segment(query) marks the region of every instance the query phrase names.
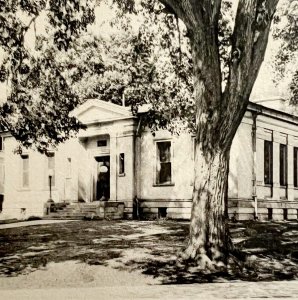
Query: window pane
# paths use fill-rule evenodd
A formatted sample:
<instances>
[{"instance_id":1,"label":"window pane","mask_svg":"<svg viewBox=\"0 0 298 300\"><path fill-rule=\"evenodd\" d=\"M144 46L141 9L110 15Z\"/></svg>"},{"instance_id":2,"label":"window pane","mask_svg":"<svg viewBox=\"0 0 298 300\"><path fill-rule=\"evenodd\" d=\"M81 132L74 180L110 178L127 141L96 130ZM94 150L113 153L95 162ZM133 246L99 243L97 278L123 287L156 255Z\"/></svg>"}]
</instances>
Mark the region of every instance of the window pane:
<instances>
[{"instance_id":1,"label":"window pane","mask_svg":"<svg viewBox=\"0 0 298 300\"><path fill-rule=\"evenodd\" d=\"M70 178L71 178L72 173L71 162L71 158L67 158L67 173L66 171L67 176L65 177Z\"/></svg>"},{"instance_id":2,"label":"window pane","mask_svg":"<svg viewBox=\"0 0 298 300\"><path fill-rule=\"evenodd\" d=\"M280 144L280 185L282 186L286 186L287 184L287 146L282 144Z\"/></svg>"},{"instance_id":3,"label":"window pane","mask_svg":"<svg viewBox=\"0 0 298 300\"><path fill-rule=\"evenodd\" d=\"M294 164L293 168L294 172L294 187L298 187L298 175L297 177L298 173L298 148L296 147L294 147Z\"/></svg>"},{"instance_id":4,"label":"window pane","mask_svg":"<svg viewBox=\"0 0 298 300\"><path fill-rule=\"evenodd\" d=\"M124 153L120 153L119 156L119 174L124 174L125 172L125 157Z\"/></svg>"},{"instance_id":5,"label":"window pane","mask_svg":"<svg viewBox=\"0 0 298 300\"><path fill-rule=\"evenodd\" d=\"M107 140L98 140L97 143L97 147L106 147L107 145Z\"/></svg>"},{"instance_id":6,"label":"window pane","mask_svg":"<svg viewBox=\"0 0 298 300\"><path fill-rule=\"evenodd\" d=\"M25 187L29 187L29 156L27 155L23 155L21 156L22 160L22 186Z\"/></svg>"},{"instance_id":7,"label":"window pane","mask_svg":"<svg viewBox=\"0 0 298 300\"><path fill-rule=\"evenodd\" d=\"M169 142L159 142L158 144L159 154L160 162L170 162L171 160L171 143Z\"/></svg>"},{"instance_id":8,"label":"window pane","mask_svg":"<svg viewBox=\"0 0 298 300\"><path fill-rule=\"evenodd\" d=\"M267 184L272 184L273 178L273 145L271 141L264 141L264 183Z\"/></svg>"},{"instance_id":9,"label":"window pane","mask_svg":"<svg viewBox=\"0 0 298 300\"><path fill-rule=\"evenodd\" d=\"M50 153L48 156L48 171L52 170L52 172L51 185L54 186L55 184L55 155L54 153Z\"/></svg>"},{"instance_id":10,"label":"window pane","mask_svg":"<svg viewBox=\"0 0 298 300\"><path fill-rule=\"evenodd\" d=\"M158 142L157 145L157 173L156 180L158 184L169 183L171 183L171 175L172 171L171 164L171 142L167 141L168 142Z\"/></svg>"},{"instance_id":11,"label":"window pane","mask_svg":"<svg viewBox=\"0 0 298 300\"><path fill-rule=\"evenodd\" d=\"M161 163L160 168L159 179L159 183L170 183L171 181L171 164L170 162L168 163Z\"/></svg>"}]
</instances>

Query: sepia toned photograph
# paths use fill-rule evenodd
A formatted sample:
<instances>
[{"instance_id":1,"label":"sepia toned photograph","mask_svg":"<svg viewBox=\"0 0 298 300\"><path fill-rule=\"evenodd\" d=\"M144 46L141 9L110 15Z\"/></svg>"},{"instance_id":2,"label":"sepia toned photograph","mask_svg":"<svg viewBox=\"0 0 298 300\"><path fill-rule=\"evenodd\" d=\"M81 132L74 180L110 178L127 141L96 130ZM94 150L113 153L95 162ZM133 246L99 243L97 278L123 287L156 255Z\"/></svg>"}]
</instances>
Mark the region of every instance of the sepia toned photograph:
<instances>
[{"instance_id":1,"label":"sepia toned photograph","mask_svg":"<svg viewBox=\"0 0 298 300\"><path fill-rule=\"evenodd\" d=\"M0 299L101 299L298 299L298 0L0 0Z\"/></svg>"}]
</instances>

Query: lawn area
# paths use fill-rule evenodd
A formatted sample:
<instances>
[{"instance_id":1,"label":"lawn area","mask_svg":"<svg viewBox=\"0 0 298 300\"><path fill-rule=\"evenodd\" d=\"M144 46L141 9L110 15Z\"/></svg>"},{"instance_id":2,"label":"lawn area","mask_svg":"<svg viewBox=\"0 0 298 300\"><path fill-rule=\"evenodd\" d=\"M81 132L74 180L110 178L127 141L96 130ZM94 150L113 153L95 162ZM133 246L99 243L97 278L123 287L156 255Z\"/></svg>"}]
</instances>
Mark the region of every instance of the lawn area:
<instances>
[{"instance_id":1,"label":"lawn area","mask_svg":"<svg viewBox=\"0 0 298 300\"><path fill-rule=\"evenodd\" d=\"M53 263L68 263L79 262L95 267L105 266L117 270L140 274L152 278L163 284L222 281L239 279L253 281L268 280L285 280L298 279L298 225L297 221L271 222L247 222L231 223L230 228L235 245L241 250L241 256L246 262L230 269L229 274L214 274L204 275L176 263L176 255L185 243L188 232L188 222L181 222L165 220L163 221L82 221L24 227L5 229L0 229L0 279L6 277L13 277L45 269Z\"/></svg>"}]
</instances>

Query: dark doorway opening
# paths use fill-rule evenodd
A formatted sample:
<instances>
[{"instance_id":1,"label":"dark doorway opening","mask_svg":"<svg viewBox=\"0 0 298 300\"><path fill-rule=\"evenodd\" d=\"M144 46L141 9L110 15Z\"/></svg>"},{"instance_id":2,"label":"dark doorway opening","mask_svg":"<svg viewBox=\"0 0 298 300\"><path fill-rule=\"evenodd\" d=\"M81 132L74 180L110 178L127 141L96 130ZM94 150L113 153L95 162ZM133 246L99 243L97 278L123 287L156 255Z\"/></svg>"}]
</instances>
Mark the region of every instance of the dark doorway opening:
<instances>
[{"instance_id":1,"label":"dark doorway opening","mask_svg":"<svg viewBox=\"0 0 298 300\"><path fill-rule=\"evenodd\" d=\"M102 201L106 201L109 200L110 196L110 156L98 156L100 157L95 157L95 159L97 163L97 171L96 190L96 200Z\"/></svg>"}]
</instances>

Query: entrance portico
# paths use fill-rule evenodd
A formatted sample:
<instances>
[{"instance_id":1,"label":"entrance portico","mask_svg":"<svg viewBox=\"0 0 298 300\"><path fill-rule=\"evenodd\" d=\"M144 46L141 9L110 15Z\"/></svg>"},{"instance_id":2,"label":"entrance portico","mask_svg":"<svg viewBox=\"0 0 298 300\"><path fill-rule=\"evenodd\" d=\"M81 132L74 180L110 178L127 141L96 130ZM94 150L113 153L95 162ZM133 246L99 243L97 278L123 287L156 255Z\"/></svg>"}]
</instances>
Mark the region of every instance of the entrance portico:
<instances>
[{"instance_id":1,"label":"entrance portico","mask_svg":"<svg viewBox=\"0 0 298 300\"><path fill-rule=\"evenodd\" d=\"M78 176L80 198L86 202L102 201L117 202L124 202L126 218L132 216L133 200L135 196L134 181L134 138L136 126L136 122L134 117L126 107L121 107L117 105L97 100L89 100L73 113L82 123L87 124L87 130L82 130L79 134L79 140L81 145L82 159L79 168Z\"/></svg>"}]
</instances>

